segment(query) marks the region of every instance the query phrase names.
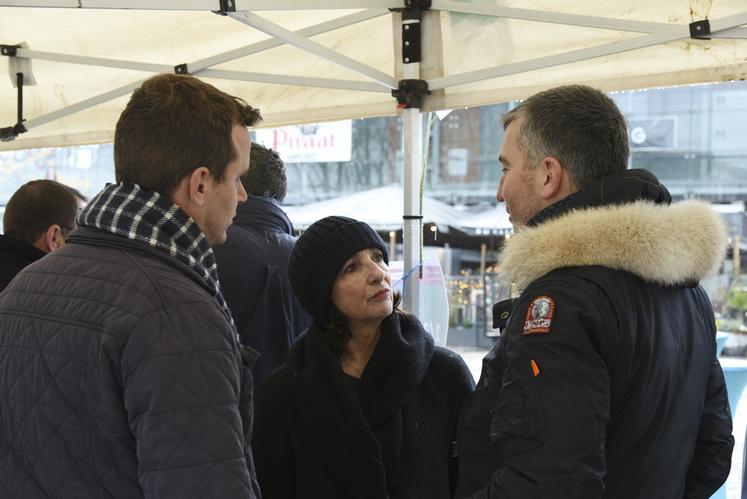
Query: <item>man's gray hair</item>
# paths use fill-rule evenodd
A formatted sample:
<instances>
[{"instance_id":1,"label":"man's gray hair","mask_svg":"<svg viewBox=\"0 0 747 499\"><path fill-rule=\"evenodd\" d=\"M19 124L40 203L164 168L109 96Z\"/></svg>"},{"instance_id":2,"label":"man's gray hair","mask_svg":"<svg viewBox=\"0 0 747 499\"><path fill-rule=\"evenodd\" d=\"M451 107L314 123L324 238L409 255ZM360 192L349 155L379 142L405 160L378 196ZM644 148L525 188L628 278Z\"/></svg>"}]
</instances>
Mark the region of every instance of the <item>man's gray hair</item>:
<instances>
[{"instance_id":1,"label":"man's gray hair","mask_svg":"<svg viewBox=\"0 0 747 499\"><path fill-rule=\"evenodd\" d=\"M529 167L533 168L544 158L550 156L556 158L568 172L573 183L577 189L582 189L614 172L627 169L629 154L628 134L625 119L613 100L599 90L584 85L569 85L551 89L535 94L504 115L502 119L504 129L520 118L519 145L526 155Z\"/></svg>"}]
</instances>

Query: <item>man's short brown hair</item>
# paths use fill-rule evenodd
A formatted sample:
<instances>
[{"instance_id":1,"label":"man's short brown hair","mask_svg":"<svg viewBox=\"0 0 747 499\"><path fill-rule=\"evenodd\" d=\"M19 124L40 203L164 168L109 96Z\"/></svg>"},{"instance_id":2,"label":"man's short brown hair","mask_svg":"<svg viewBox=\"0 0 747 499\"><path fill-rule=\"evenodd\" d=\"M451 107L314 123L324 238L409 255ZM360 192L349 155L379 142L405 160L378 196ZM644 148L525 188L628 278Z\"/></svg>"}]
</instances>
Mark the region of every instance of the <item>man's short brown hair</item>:
<instances>
[{"instance_id":1,"label":"man's short brown hair","mask_svg":"<svg viewBox=\"0 0 747 499\"><path fill-rule=\"evenodd\" d=\"M231 96L191 76L164 74L147 79L132 95L116 126L114 146L116 182L133 182L145 189L170 196L181 180L201 165L208 168L213 178L223 181L225 166L237 157L232 138L232 129L235 124L254 126L261 118L259 111L246 104L242 99Z\"/></svg>"},{"instance_id":2,"label":"man's short brown hair","mask_svg":"<svg viewBox=\"0 0 747 499\"><path fill-rule=\"evenodd\" d=\"M78 206L76 196L71 188L53 180L33 180L20 187L11 197L6 206L3 218L4 232L7 236L32 244L52 225L59 225L64 236L76 227L75 220Z\"/></svg>"}]
</instances>

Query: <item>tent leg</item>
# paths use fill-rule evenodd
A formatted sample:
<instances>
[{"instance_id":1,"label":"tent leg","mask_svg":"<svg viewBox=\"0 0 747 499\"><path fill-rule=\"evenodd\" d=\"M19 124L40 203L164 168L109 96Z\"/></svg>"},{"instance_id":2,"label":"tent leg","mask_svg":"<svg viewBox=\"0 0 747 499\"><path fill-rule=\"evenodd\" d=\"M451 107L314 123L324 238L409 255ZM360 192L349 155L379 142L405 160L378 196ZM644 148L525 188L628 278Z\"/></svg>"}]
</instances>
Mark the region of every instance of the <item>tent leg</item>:
<instances>
[{"instance_id":1,"label":"tent leg","mask_svg":"<svg viewBox=\"0 0 747 499\"><path fill-rule=\"evenodd\" d=\"M404 212L402 216L402 227L404 308L413 315L420 317L421 313L420 307L421 249L422 240L420 236L423 223L423 215L420 202L420 178L423 160L423 120L420 110L423 96L428 93L428 84L420 79L421 39L420 23L422 18L422 12L418 10L402 10L401 15L401 47L402 79L399 83L399 88L391 93L397 98L398 106L402 111L403 128L404 170L402 178L404 201Z\"/></svg>"},{"instance_id":2,"label":"tent leg","mask_svg":"<svg viewBox=\"0 0 747 499\"><path fill-rule=\"evenodd\" d=\"M420 79L421 43L421 23L423 12L420 8L402 10L401 17L401 42L402 72L403 80L399 81L398 89L392 92L398 101L398 107L402 109L404 149L403 193L404 197L403 236L404 308L415 316L420 317L420 288L421 276L422 216L420 200L420 177L422 173L423 157L423 123L420 108L424 97L429 94L427 82Z\"/></svg>"},{"instance_id":3,"label":"tent leg","mask_svg":"<svg viewBox=\"0 0 747 499\"><path fill-rule=\"evenodd\" d=\"M421 177L423 169L423 118L420 109L424 97L429 94L428 83L420 78L421 45L422 45L420 24L427 6L401 10L401 37L402 77L397 90L392 91L402 112L404 145L404 172L402 180L404 199L404 213L402 217L402 245L404 249L404 308L417 317L421 317L420 300L420 282L423 276L421 266L423 217L421 201Z\"/></svg>"},{"instance_id":4,"label":"tent leg","mask_svg":"<svg viewBox=\"0 0 747 499\"><path fill-rule=\"evenodd\" d=\"M420 177L422 162L422 116L418 108L408 108L403 111L404 159L403 191L404 197L403 236L403 250L404 256L403 275L407 276L404 282L404 308L416 316L420 317L420 262L422 215L420 211L419 195Z\"/></svg>"}]
</instances>

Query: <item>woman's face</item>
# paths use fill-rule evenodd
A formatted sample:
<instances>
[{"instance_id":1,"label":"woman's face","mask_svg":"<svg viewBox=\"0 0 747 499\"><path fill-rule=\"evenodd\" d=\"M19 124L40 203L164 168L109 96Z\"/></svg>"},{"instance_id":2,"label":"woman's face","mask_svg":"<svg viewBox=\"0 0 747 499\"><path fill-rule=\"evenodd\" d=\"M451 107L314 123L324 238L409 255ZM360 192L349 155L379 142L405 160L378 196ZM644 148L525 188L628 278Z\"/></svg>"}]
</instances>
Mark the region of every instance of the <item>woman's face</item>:
<instances>
[{"instance_id":1,"label":"woman's face","mask_svg":"<svg viewBox=\"0 0 747 499\"><path fill-rule=\"evenodd\" d=\"M375 248L369 248L356 253L344 263L333 285L331 298L334 305L348 320L350 324L379 322L392 313L393 309L393 303L391 285L391 275L380 250Z\"/></svg>"}]
</instances>

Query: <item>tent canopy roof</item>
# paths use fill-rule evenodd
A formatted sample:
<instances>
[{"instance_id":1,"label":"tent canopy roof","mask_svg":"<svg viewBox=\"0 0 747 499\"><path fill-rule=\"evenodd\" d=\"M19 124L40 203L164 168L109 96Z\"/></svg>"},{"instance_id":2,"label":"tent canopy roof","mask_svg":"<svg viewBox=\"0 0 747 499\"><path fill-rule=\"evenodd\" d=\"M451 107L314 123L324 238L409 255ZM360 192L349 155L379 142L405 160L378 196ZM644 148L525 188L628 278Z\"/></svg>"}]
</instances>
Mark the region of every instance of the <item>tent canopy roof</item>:
<instances>
[{"instance_id":1,"label":"tent canopy roof","mask_svg":"<svg viewBox=\"0 0 747 499\"><path fill-rule=\"evenodd\" d=\"M0 56L0 87L0 128L17 124L15 74L21 70L36 80L23 85L25 127L29 130L0 145L0 150L112 141L114 126L131 90L151 74L174 71L175 66L186 63L188 71L263 110L265 126L396 114L397 108L390 91L403 79L401 14L387 9L404 6L401 0L357 0L235 0L237 11L215 16L220 0L48 0L0 0L0 45L26 44L12 57ZM423 12L421 78L427 81L432 94L424 98L423 111L474 106L523 98L541 89L568 83L587 83L607 91L657 86L741 79L747 77L747 6L743 0L637 2L576 0L432 0L432 9ZM691 39L690 23L708 19L712 39Z\"/></svg>"},{"instance_id":2,"label":"tent canopy roof","mask_svg":"<svg viewBox=\"0 0 747 499\"><path fill-rule=\"evenodd\" d=\"M510 220L504 203L500 203L489 209L476 213L472 214L461 219L460 226L464 228L473 230L480 229L490 231L496 231L502 233L506 233L513 230L513 226Z\"/></svg>"},{"instance_id":3,"label":"tent canopy roof","mask_svg":"<svg viewBox=\"0 0 747 499\"><path fill-rule=\"evenodd\" d=\"M362 221L367 223L377 230L398 230L402 228L402 216L404 212L402 187L396 186L386 186L339 197L298 206L288 206L284 208L296 229L304 229L316 221L327 216L342 215ZM460 213L452 206L424 195L423 200L423 223L433 223L444 229L448 227L460 227Z\"/></svg>"}]
</instances>

